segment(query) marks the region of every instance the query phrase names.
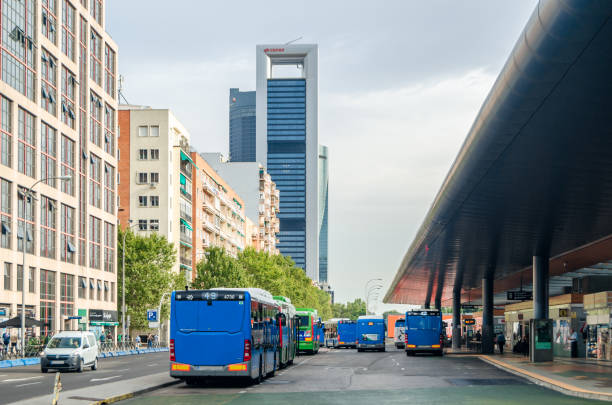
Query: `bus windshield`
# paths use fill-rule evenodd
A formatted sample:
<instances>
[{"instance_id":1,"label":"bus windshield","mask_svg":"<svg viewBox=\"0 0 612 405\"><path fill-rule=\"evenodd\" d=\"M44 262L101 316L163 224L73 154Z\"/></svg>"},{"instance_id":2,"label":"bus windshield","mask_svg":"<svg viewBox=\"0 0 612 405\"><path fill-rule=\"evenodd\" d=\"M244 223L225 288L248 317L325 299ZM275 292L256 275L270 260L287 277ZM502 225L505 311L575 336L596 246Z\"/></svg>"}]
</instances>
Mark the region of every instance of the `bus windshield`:
<instances>
[{"instance_id":1,"label":"bus windshield","mask_svg":"<svg viewBox=\"0 0 612 405\"><path fill-rule=\"evenodd\" d=\"M300 322L299 326L304 327L310 326L310 316L306 315L299 315Z\"/></svg>"},{"instance_id":2,"label":"bus windshield","mask_svg":"<svg viewBox=\"0 0 612 405\"><path fill-rule=\"evenodd\" d=\"M395 326L398 327L405 327L405 322L402 318L401 320L397 320L395 323Z\"/></svg>"}]
</instances>

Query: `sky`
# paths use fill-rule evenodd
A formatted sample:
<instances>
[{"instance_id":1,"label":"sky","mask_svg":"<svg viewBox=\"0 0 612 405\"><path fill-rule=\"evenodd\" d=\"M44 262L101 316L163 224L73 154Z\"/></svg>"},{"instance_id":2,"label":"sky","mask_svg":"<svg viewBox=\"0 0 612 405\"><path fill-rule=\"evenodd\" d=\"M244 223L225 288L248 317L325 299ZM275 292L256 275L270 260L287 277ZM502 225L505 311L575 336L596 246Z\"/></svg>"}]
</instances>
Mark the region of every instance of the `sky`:
<instances>
[{"instance_id":1,"label":"sky","mask_svg":"<svg viewBox=\"0 0 612 405\"><path fill-rule=\"evenodd\" d=\"M255 90L255 45L288 42L301 37L297 43L317 43L319 47L319 143L329 146L329 280L338 303L364 297L367 280L382 277L379 301L383 298L482 104L537 3L536 0L391 0L381 1L345 0L271 1L132 0L106 0L107 30L119 46L119 73L124 77L123 94L129 103L171 109L191 134L191 143L199 152L229 152L229 88L237 87L244 91ZM371 309L381 311L397 307L375 302Z\"/></svg>"}]
</instances>

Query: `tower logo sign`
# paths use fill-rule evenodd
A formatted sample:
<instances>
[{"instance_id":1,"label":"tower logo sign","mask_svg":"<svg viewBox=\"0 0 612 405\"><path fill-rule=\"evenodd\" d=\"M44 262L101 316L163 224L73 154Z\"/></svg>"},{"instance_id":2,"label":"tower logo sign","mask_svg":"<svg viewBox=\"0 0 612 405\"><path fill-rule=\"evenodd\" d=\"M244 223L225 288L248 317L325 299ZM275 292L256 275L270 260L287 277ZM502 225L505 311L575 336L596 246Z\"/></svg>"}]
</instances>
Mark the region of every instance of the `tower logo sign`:
<instances>
[{"instance_id":1,"label":"tower logo sign","mask_svg":"<svg viewBox=\"0 0 612 405\"><path fill-rule=\"evenodd\" d=\"M268 48L264 49L265 54L266 53L275 52L283 52L286 50L283 48Z\"/></svg>"}]
</instances>

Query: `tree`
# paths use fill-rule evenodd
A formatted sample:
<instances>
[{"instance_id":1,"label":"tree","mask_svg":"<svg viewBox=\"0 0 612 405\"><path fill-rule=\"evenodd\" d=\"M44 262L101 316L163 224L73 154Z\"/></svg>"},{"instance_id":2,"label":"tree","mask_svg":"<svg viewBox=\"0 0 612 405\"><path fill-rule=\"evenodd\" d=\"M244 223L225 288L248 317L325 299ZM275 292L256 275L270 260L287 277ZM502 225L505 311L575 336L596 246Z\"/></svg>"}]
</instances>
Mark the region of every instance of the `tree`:
<instances>
[{"instance_id":1,"label":"tree","mask_svg":"<svg viewBox=\"0 0 612 405\"><path fill-rule=\"evenodd\" d=\"M135 329L143 329L148 328L148 322L146 316L147 309L157 308L163 293L182 288L185 280L183 275L173 272L172 268L176 260L176 254L173 244L168 242L166 238L155 233L147 236L136 235L131 230L127 230L125 248L125 279L126 314L130 316L130 328ZM121 317L122 277L122 260L120 259L118 275L118 309ZM118 230L118 250L120 258L123 251L123 241L124 231ZM162 308L161 319L168 318L169 308L166 303Z\"/></svg>"},{"instance_id":2,"label":"tree","mask_svg":"<svg viewBox=\"0 0 612 405\"><path fill-rule=\"evenodd\" d=\"M345 304L339 303L335 303L332 308L333 312L333 317L338 318L348 318L352 320L356 320L360 316L366 314L366 303L362 299L358 298L353 301Z\"/></svg>"},{"instance_id":3,"label":"tree","mask_svg":"<svg viewBox=\"0 0 612 405\"><path fill-rule=\"evenodd\" d=\"M202 260L196 264L196 278L192 284L192 288L203 289L208 289L216 287L243 287L251 284L251 280L241 263L227 254L224 248L215 247L211 247L206 250L206 260Z\"/></svg>"}]
</instances>

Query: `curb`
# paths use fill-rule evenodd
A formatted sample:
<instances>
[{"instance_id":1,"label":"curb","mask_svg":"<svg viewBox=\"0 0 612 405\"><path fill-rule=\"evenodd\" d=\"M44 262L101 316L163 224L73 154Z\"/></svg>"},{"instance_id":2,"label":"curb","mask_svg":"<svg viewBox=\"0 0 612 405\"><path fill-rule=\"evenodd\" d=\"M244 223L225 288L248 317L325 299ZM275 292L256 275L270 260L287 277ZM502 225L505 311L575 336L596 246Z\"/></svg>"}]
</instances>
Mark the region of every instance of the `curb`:
<instances>
[{"instance_id":1,"label":"curb","mask_svg":"<svg viewBox=\"0 0 612 405\"><path fill-rule=\"evenodd\" d=\"M539 374L525 370L495 359L482 355L476 356L481 360L509 373L525 379L535 384L561 393L565 395L587 399L591 399L612 402L612 394L609 394L585 389L561 382L548 377L543 376Z\"/></svg>"},{"instance_id":2,"label":"curb","mask_svg":"<svg viewBox=\"0 0 612 405\"><path fill-rule=\"evenodd\" d=\"M111 397L98 401L90 403L90 405L104 405L114 403L132 398L136 396L144 394L158 389L163 388L174 385L178 384L182 381L177 379L177 380L167 382L153 386L138 390L130 393L118 395Z\"/></svg>"}]
</instances>

